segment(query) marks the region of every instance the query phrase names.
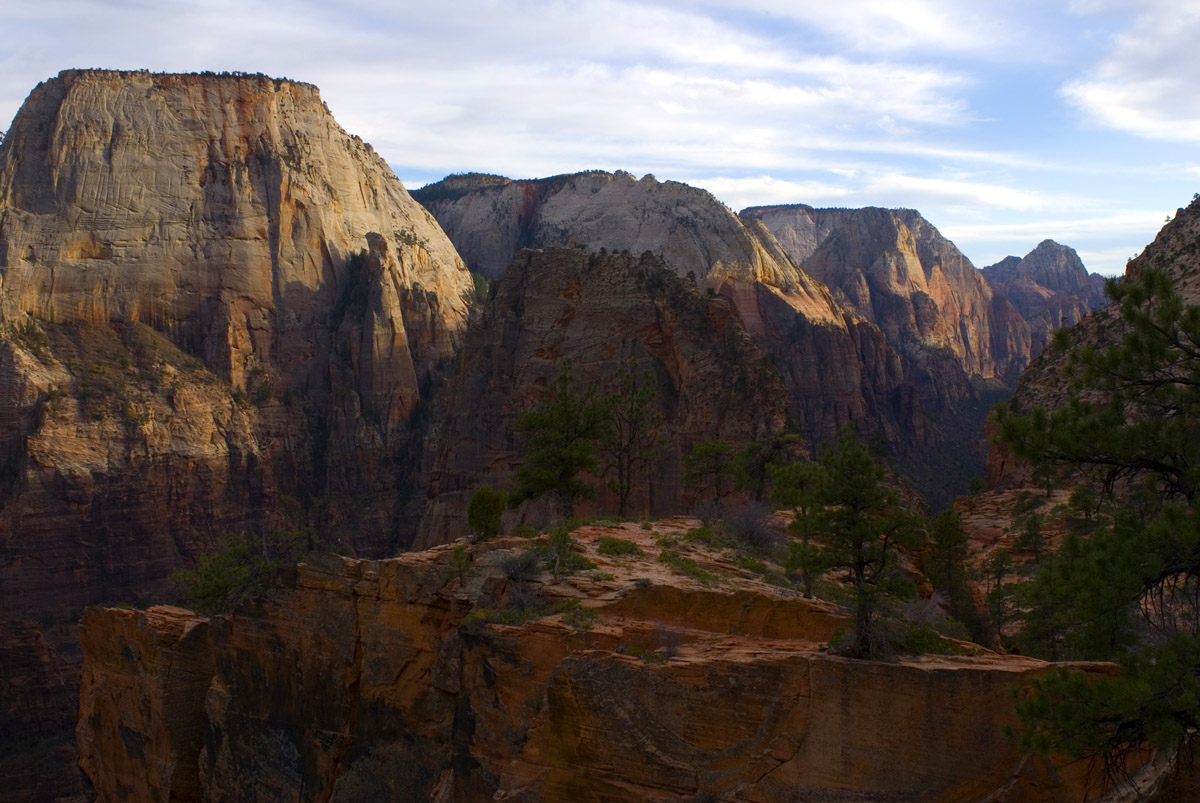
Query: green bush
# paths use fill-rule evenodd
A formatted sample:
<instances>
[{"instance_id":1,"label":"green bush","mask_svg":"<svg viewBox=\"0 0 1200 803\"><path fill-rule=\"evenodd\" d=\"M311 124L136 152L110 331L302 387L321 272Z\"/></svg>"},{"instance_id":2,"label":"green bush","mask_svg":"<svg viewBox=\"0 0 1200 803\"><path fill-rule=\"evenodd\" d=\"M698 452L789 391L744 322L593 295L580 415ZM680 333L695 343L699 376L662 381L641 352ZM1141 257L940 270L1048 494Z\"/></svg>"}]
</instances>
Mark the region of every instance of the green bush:
<instances>
[{"instance_id":1,"label":"green bush","mask_svg":"<svg viewBox=\"0 0 1200 803\"><path fill-rule=\"evenodd\" d=\"M235 536L228 536L225 549L215 554L201 556L194 568L177 570L172 577L186 589L190 604L195 611L203 615L230 613L241 600L259 580L267 568L262 561L255 559L246 543Z\"/></svg>"},{"instance_id":2,"label":"green bush","mask_svg":"<svg viewBox=\"0 0 1200 803\"><path fill-rule=\"evenodd\" d=\"M578 598L569 598L558 601L554 607L555 613L561 614L563 622L575 630L580 631L588 631L599 621L599 612L594 609L582 607Z\"/></svg>"},{"instance_id":3,"label":"green bush","mask_svg":"<svg viewBox=\"0 0 1200 803\"><path fill-rule=\"evenodd\" d=\"M483 486L473 493L467 510L468 526L483 540L489 539L500 533L501 517L507 505L507 495L488 486Z\"/></svg>"},{"instance_id":4,"label":"green bush","mask_svg":"<svg viewBox=\"0 0 1200 803\"><path fill-rule=\"evenodd\" d=\"M734 548L739 544L736 539L720 528L713 526L705 526L689 530L684 536L685 541L699 544L712 549Z\"/></svg>"},{"instance_id":5,"label":"green bush","mask_svg":"<svg viewBox=\"0 0 1200 803\"><path fill-rule=\"evenodd\" d=\"M675 573L690 577L706 587L713 585L717 580L716 576L700 567L695 560L670 549L664 549L660 554L658 560L672 569Z\"/></svg>"},{"instance_id":6,"label":"green bush","mask_svg":"<svg viewBox=\"0 0 1200 803\"><path fill-rule=\"evenodd\" d=\"M609 536L602 536L598 542L597 552L602 555L611 556L619 556L628 555L643 556L644 552L637 543L630 541Z\"/></svg>"},{"instance_id":7,"label":"green bush","mask_svg":"<svg viewBox=\"0 0 1200 803\"><path fill-rule=\"evenodd\" d=\"M650 650L637 646L629 646L625 653L639 659L648 664L666 664L670 657L664 652L659 650Z\"/></svg>"},{"instance_id":8,"label":"green bush","mask_svg":"<svg viewBox=\"0 0 1200 803\"><path fill-rule=\"evenodd\" d=\"M552 529L549 535L548 543L534 548L541 558L545 566L552 571L556 579L561 574L568 574L581 570L597 568L596 564L581 554L579 547L571 536L571 525L565 524Z\"/></svg>"}]
</instances>

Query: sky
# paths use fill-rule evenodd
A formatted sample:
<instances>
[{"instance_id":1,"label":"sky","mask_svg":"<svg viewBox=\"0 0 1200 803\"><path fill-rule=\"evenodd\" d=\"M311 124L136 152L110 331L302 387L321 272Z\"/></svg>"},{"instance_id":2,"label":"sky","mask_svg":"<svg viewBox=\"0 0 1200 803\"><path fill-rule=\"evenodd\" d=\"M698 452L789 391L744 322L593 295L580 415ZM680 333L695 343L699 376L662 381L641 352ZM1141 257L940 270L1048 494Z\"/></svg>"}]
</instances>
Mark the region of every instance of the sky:
<instances>
[{"instance_id":1,"label":"sky","mask_svg":"<svg viewBox=\"0 0 1200 803\"><path fill-rule=\"evenodd\" d=\"M1046 237L1075 248L1091 271L1116 274L1200 188L1200 2L1196 0L839 0L715 0L691 2L628 0L348 0L336 3L301 0L0 0L0 130L36 83L74 66L163 71L242 70L316 83L341 126L375 145L410 190L454 172L480 171L525 179L590 169L621 170L704 187L735 210L764 203L916 208L979 267L1029 251Z\"/></svg>"}]
</instances>

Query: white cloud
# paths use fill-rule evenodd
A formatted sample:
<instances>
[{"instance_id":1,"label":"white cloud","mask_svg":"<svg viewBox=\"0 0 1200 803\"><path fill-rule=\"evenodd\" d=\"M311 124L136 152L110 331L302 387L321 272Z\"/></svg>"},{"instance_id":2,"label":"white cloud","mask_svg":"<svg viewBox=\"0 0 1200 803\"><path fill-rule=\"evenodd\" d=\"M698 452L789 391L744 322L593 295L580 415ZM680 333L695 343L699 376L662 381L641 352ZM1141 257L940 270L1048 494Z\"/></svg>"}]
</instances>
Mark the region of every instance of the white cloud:
<instances>
[{"instance_id":1,"label":"white cloud","mask_svg":"<svg viewBox=\"0 0 1200 803\"><path fill-rule=\"evenodd\" d=\"M1200 8L1194 3L1155 1L1143 3L1131 27L1113 39L1111 50L1082 77L1064 84L1061 94L1100 126L1128 132L1151 139L1200 143L1200 97L1195 88L1200 76L1200 62L1196 54L1196 44L1200 39Z\"/></svg>"},{"instance_id":2,"label":"white cloud","mask_svg":"<svg viewBox=\"0 0 1200 803\"><path fill-rule=\"evenodd\" d=\"M1013 16L1004 14L1005 5L984 0L963 3L956 0L911 0L901 3L890 0L843 0L837 3L813 2L796 2L792 0L743 0L730 8L770 13L815 27L859 52L893 54L918 50L977 54L1001 48L1018 38L1017 27L1013 25Z\"/></svg>"},{"instance_id":3,"label":"white cloud","mask_svg":"<svg viewBox=\"0 0 1200 803\"><path fill-rule=\"evenodd\" d=\"M1162 211L1139 210L1117 214L1075 219L1039 219L1035 221L1007 222L987 224L960 224L946 227L946 231L953 231L955 236L1016 242L1026 240L1032 237L1049 238L1067 244L1072 240L1095 234L1113 235L1139 233L1147 231L1156 232L1164 223Z\"/></svg>"}]
</instances>

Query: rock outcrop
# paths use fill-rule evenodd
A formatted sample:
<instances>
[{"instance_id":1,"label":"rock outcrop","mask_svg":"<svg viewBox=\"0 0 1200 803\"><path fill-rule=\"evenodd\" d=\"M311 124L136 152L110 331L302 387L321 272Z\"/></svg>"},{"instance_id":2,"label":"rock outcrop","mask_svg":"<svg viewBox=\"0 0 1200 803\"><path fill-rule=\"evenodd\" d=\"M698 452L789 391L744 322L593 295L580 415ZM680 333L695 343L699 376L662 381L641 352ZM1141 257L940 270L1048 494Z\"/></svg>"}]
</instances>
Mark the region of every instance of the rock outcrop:
<instances>
[{"instance_id":1,"label":"rock outcrop","mask_svg":"<svg viewBox=\"0 0 1200 803\"><path fill-rule=\"evenodd\" d=\"M243 389L259 375L276 392L318 392L324 387L329 338L313 335L336 328L335 307L353 281L350 257L368 248L367 233L378 232L371 299L396 325L391 342L372 333L364 343L377 358L403 347L406 337L424 344L414 370L449 354L466 313L462 297L471 285L458 257L431 217L411 199L385 162L367 145L340 129L314 86L259 76L167 75L98 71L67 71L37 87L19 110L0 151L0 317L11 322L30 316L49 321L141 321L190 346L209 368Z\"/></svg>"},{"instance_id":2,"label":"rock outcrop","mask_svg":"<svg viewBox=\"0 0 1200 803\"><path fill-rule=\"evenodd\" d=\"M553 579L547 574L510 581L505 559L524 547L518 538L468 546L470 567L455 569L450 545L381 562L328 557L301 566L277 588L228 617L187 621L174 611L91 611L85 621L86 666L80 729L82 762L97 789L114 790L110 799L246 800L279 799L351 801L367 796L394 800L683 801L700 797L765 803L795 800L1041 801L1083 799L1083 770L1076 765L1057 772L1041 759L1022 758L1000 731L1010 712L1010 688L1046 666L1031 659L983 654L865 662L834 657L818 649L844 618L837 606L781 593L717 553L678 544L716 579L713 587L671 572L655 556L659 537L679 539L693 521L658 522L656 534L634 525L583 528L574 537L600 570ZM645 556L605 557L596 548L603 535L637 542ZM498 610L512 611L538 598L543 612L491 625ZM196 693L207 670L205 637L211 646L211 675L202 707ZM199 796L177 768L199 767ZM202 747L193 736L197 717L205 723ZM164 665L187 667L187 672L163 674Z\"/></svg>"},{"instance_id":3,"label":"rock outcrop","mask_svg":"<svg viewBox=\"0 0 1200 803\"><path fill-rule=\"evenodd\" d=\"M762 220L777 238L789 243L788 256L808 274L829 286L840 303L879 326L895 349L905 354L915 349L950 352L967 375L1012 383L1029 358L1029 327L992 290L973 264L916 211L904 209L819 209L798 205L748 208L740 213L743 218Z\"/></svg>"},{"instance_id":4,"label":"rock outcrop","mask_svg":"<svg viewBox=\"0 0 1200 803\"><path fill-rule=\"evenodd\" d=\"M503 275L518 249L562 246L639 253L650 250L681 276L691 272L703 286L719 287L724 281L760 282L777 290L810 320L821 322L838 321L841 312L833 307L827 291L796 268L766 229L742 220L707 191L672 181L660 182L650 174L639 180L628 173L594 171L543 179L514 181L495 176L470 175L453 177L414 191L414 196L432 212L471 268L493 279Z\"/></svg>"},{"instance_id":5,"label":"rock outcrop","mask_svg":"<svg viewBox=\"0 0 1200 803\"><path fill-rule=\"evenodd\" d=\"M1074 250L1050 240L1045 240L1023 258L1011 256L981 270L995 292L1006 297L1029 324L1031 336L1030 357L1037 357L1055 330L1072 326L1092 311L1106 304L1103 276L1088 273Z\"/></svg>"},{"instance_id":6,"label":"rock outcrop","mask_svg":"<svg viewBox=\"0 0 1200 803\"><path fill-rule=\"evenodd\" d=\"M87 799L83 778L79 773L72 735L77 714L78 673L82 658L74 638L74 621L54 622L45 619L40 623L0 620L0 774L4 786L0 790L0 801L61 801L65 803L84 803Z\"/></svg>"},{"instance_id":7,"label":"rock outcrop","mask_svg":"<svg viewBox=\"0 0 1200 803\"><path fill-rule=\"evenodd\" d=\"M736 447L783 427L790 414L789 396L769 357L746 332L728 299L700 292L697 283L676 275L654 254L589 254L578 247L520 251L504 277L495 283L479 320L472 325L429 446L433 460L428 505L416 547L432 546L465 534L465 512L471 493L480 486L507 487L514 468L522 462L523 436L512 430L517 413L534 406L568 360L578 383L611 393L613 377L632 358L653 375L658 411L663 423L653 463L636 483L631 512L665 514L692 509L698 489L685 483L683 461L695 443L720 437ZM596 502L601 510L617 507L600 480Z\"/></svg>"},{"instance_id":8,"label":"rock outcrop","mask_svg":"<svg viewBox=\"0 0 1200 803\"><path fill-rule=\"evenodd\" d=\"M322 536L362 555L391 554L416 528L402 521L418 463L403 450L420 437L410 422L462 337L471 279L449 241L370 147L337 126L314 86L252 75L183 75L71 70L38 86L22 106L0 147L0 558L0 604L13 620L74 620L85 605L170 599L170 575L233 534L259 536L277 529L319 528ZM66 688L74 689L75 671L59 643L51 643ZM1 768L0 783L21 793L18 780ZM65 693L58 704L69 713L76 703Z\"/></svg>"}]
</instances>

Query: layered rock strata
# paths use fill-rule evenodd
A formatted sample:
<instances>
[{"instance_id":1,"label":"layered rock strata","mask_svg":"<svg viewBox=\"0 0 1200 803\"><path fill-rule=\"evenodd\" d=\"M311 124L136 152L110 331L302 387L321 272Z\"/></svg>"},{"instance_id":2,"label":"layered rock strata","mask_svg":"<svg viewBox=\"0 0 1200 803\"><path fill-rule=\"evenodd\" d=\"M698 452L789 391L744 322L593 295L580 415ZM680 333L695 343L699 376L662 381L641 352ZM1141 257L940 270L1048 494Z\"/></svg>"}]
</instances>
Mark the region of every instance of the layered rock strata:
<instances>
[{"instance_id":1,"label":"layered rock strata","mask_svg":"<svg viewBox=\"0 0 1200 803\"><path fill-rule=\"evenodd\" d=\"M1012 382L1029 359L1029 328L1003 296L997 297L982 275L958 249L913 209L825 209L797 206L754 207L741 211L741 217L759 220L788 246L788 256L809 275L829 286L840 303L880 327L895 348L905 354L915 348L950 351L967 376Z\"/></svg>"},{"instance_id":2,"label":"layered rock strata","mask_svg":"<svg viewBox=\"0 0 1200 803\"><path fill-rule=\"evenodd\" d=\"M818 648L844 619L838 607L783 594L716 553L682 547L718 580L713 588L670 572L656 559L658 535L633 524L576 531L580 548L599 565L596 573L506 579L506 557L525 547L515 539L468 546L470 568L454 568L450 546L380 562L329 557L302 566L275 591L228 617L187 620L175 611L92 611L85 621L86 664L80 727L82 761L97 789L114 790L112 799L240 800L279 799L348 801L381 796L394 800L665 801L706 797L735 801L835 800L1032 801L1082 799L1084 779L1078 766L1060 772L1041 760L1020 757L1000 731L1010 712L1010 688L1045 667L1030 659L985 654L872 663L833 657ZM509 625L484 623L498 610L535 598L546 607L563 599L596 617L590 626L564 612ZM596 549L602 535L638 542L645 556L605 557ZM659 535L677 538L695 522L678 520L656 524ZM170 768L198 766L199 794L193 796L190 775ZM203 719L204 744L195 739L196 720ZM139 705L113 704L126 696L147 701Z\"/></svg>"}]
</instances>

